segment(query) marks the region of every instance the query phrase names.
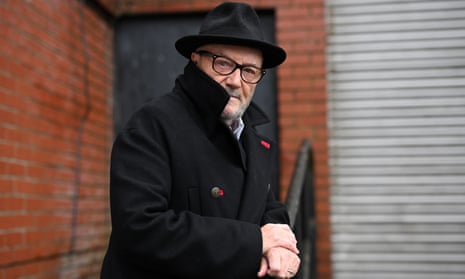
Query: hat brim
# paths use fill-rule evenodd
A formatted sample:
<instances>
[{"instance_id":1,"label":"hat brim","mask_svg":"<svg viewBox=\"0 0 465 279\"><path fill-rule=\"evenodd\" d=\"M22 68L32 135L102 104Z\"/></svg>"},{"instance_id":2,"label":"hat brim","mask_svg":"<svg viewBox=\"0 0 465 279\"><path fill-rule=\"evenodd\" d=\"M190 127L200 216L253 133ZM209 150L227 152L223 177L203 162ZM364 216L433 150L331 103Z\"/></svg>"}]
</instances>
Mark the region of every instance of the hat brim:
<instances>
[{"instance_id":1,"label":"hat brim","mask_svg":"<svg viewBox=\"0 0 465 279\"><path fill-rule=\"evenodd\" d=\"M245 46L259 49L262 51L263 59L263 63L262 68L266 69L280 65L286 58L286 52L281 48L275 45L261 41L228 36L212 35L192 35L183 37L176 41L175 46L179 53L190 60L191 53L195 51L200 46L208 44L225 44Z\"/></svg>"}]
</instances>

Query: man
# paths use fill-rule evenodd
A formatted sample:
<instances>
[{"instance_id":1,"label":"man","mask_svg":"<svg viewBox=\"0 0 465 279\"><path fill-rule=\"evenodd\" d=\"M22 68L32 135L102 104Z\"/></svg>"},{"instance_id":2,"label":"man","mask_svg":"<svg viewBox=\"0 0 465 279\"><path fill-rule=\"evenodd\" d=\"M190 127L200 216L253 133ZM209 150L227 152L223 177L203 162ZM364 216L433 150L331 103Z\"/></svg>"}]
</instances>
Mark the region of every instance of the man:
<instances>
[{"instance_id":1,"label":"man","mask_svg":"<svg viewBox=\"0 0 465 279\"><path fill-rule=\"evenodd\" d=\"M285 207L275 199L271 190L275 182L272 173L277 171L273 157L278 148L274 142L258 134L253 127L268 121L263 112L251 101L257 84L265 73L263 69L277 66L286 59L284 49L264 41L258 17L251 6L241 3L224 3L212 10L203 21L199 34L181 38L176 43L177 51L190 60L171 93L146 104L134 114L115 141L112 152L110 186L112 229L109 246L103 265L101 277L105 279L134 278L255 278L259 277L290 278L296 274L300 263L295 237L288 225L288 216Z\"/></svg>"}]
</instances>

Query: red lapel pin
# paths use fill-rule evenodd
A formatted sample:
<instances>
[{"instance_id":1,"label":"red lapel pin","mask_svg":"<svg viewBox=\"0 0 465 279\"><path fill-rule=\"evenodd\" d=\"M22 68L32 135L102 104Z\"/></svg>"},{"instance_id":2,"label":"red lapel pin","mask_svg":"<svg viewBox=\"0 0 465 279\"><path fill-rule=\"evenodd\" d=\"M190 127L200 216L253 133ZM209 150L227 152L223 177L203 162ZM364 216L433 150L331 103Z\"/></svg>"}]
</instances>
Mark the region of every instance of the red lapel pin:
<instances>
[{"instance_id":1,"label":"red lapel pin","mask_svg":"<svg viewBox=\"0 0 465 279\"><path fill-rule=\"evenodd\" d=\"M263 146L267 149L270 149L270 143L269 143L264 140L263 140L260 142L262 146Z\"/></svg>"}]
</instances>

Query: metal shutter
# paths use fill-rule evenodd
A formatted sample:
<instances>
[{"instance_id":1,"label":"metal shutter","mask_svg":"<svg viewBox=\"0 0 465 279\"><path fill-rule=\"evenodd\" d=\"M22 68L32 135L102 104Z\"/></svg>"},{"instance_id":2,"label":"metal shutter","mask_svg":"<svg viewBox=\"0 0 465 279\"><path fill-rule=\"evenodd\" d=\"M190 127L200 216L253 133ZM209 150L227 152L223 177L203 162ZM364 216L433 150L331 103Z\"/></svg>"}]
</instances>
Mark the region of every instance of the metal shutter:
<instances>
[{"instance_id":1,"label":"metal shutter","mask_svg":"<svg viewBox=\"0 0 465 279\"><path fill-rule=\"evenodd\" d=\"M365 0L326 0L328 43L327 55L328 71L331 189L332 258L334 279L375 279L379 278L400 279L465 279L465 1Z\"/></svg>"}]
</instances>

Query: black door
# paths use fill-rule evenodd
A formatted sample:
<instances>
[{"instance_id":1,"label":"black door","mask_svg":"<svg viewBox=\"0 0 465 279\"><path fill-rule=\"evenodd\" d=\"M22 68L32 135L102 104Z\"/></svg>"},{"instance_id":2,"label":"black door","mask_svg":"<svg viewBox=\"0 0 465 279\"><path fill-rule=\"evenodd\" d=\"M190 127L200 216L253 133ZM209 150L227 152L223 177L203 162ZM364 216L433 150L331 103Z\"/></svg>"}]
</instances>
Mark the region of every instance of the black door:
<instances>
[{"instance_id":1,"label":"black door","mask_svg":"<svg viewBox=\"0 0 465 279\"><path fill-rule=\"evenodd\" d=\"M204 14L156 15L121 18L117 21L115 31L115 81L114 104L114 129L116 134L136 109L145 101L153 97L167 93L173 88L176 77L183 72L183 68L187 64L187 60L177 52L174 46L175 41L185 35L197 34ZM271 121L269 124L258 127L261 133L273 139L278 141L277 117L276 76L275 71L270 68L264 78L257 87L254 100L267 114ZM274 41L274 21L273 14L269 12L259 13L265 33L269 41ZM276 194L278 189L274 189Z\"/></svg>"}]
</instances>

